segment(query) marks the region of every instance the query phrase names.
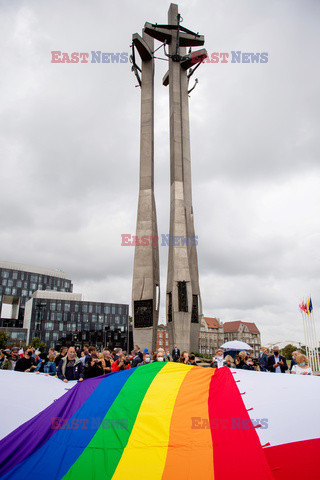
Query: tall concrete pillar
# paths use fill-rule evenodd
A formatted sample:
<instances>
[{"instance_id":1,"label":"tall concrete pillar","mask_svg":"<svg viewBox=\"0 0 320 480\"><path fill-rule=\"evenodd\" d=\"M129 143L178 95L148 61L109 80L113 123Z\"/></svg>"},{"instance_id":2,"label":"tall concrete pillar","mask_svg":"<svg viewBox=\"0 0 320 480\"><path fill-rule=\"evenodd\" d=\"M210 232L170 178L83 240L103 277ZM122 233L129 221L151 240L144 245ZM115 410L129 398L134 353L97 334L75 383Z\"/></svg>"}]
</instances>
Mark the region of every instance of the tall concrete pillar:
<instances>
[{"instance_id":1,"label":"tall concrete pillar","mask_svg":"<svg viewBox=\"0 0 320 480\"><path fill-rule=\"evenodd\" d=\"M150 352L156 350L156 339L159 311L160 282L159 277L159 252L157 239L158 237L156 211L154 192L154 61L153 56L154 40L143 31L142 37L137 34L133 34L133 43L138 51L141 58L141 108L140 131L140 171L139 194L136 231L137 239L135 249L132 294L133 330L134 342L142 348L148 348Z\"/></svg>"},{"instance_id":2,"label":"tall concrete pillar","mask_svg":"<svg viewBox=\"0 0 320 480\"><path fill-rule=\"evenodd\" d=\"M166 316L168 326L170 349L176 342L181 350L197 351L202 313L198 273L198 267L192 203L190 143L188 99L188 79L194 73L187 70L201 62L207 55L204 49L186 54L186 47L196 47L204 44L204 37L181 26L181 18L176 4L171 4L168 13L168 25L145 23L143 40L149 36L158 40L164 44L165 53L169 64L169 70L163 80L163 85L169 85L170 137L170 219L166 303ZM153 62L142 48L140 40L136 45L142 59L141 145L145 145L145 149L141 149L140 188L137 229L137 235L141 232L153 232L156 236L156 226L153 190ZM133 295L134 325L135 341L144 345L152 343L152 351L155 347L156 324L155 320L158 316L158 311L154 304L155 296L155 288L159 283L158 249L154 248L136 247L135 256ZM142 323L136 319L144 317L140 312L147 312ZM153 332L149 331L153 322L154 327ZM151 256L155 262L151 268ZM152 123L149 115L152 110ZM169 45L169 54L165 51ZM153 311L153 320L150 319Z\"/></svg>"},{"instance_id":3,"label":"tall concrete pillar","mask_svg":"<svg viewBox=\"0 0 320 480\"><path fill-rule=\"evenodd\" d=\"M170 347L177 343L181 350L194 351L198 350L198 345L200 326L200 294L198 276L197 256L195 241L191 188L191 167L190 148L187 70L183 69L180 62L173 60L176 51L178 30L172 30L172 40L169 46L169 88L170 122L170 180L171 184L170 197L170 235L172 242L169 247L167 283L167 317ZM178 25L178 8L177 4L171 4L168 13L168 25ZM179 53L181 57L186 56L186 48L180 46ZM180 244L176 237L182 237Z\"/></svg>"}]
</instances>

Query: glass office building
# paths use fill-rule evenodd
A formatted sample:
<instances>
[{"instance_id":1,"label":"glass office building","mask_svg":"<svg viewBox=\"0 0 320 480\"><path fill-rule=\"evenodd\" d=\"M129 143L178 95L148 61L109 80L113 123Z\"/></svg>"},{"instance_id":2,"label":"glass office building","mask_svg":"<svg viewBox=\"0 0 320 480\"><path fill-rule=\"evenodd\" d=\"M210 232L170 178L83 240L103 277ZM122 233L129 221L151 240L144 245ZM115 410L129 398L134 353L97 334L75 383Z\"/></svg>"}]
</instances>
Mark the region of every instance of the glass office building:
<instances>
[{"instance_id":1,"label":"glass office building","mask_svg":"<svg viewBox=\"0 0 320 480\"><path fill-rule=\"evenodd\" d=\"M71 280L67 279L65 273L61 271L30 266L16 263L4 262L0 262L0 327L21 328L23 324L25 304L32 296L35 291L40 290L49 290L65 292L73 292L73 286Z\"/></svg>"},{"instance_id":2,"label":"glass office building","mask_svg":"<svg viewBox=\"0 0 320 480\"><path fill-rule=\"evenodd\" d=\"M37 291L27 303L24 321L24 327L28 329L29 334L28 343L33 337L38 337L50 347L58 348L63 345L69 346L73 345L82 347L86 343L99 347L106 346L111 348L118 347L126 349L128 334L128 305L122 304L83 301L81 294Z\"/></svg>"},{"instance_id":3,"label":"glass office building","mask_svg":"<svg viewBox=\"0 0 320 480\"><path fill-rule=\"evenodd\" d=\"M82 294L73 293L73 285L71 280L67 279L64 272L8 262L0 262L0 306L1 310L0 329L5 330L11 335L11 341L20 340L24 343L30 343L34 337L39 337L47 346L56 348L73 345L82 347L86 343L97 346L120 347L127 350L129 309L128 305L122 304L82 301Z\"/></svg>"}]
</instances>

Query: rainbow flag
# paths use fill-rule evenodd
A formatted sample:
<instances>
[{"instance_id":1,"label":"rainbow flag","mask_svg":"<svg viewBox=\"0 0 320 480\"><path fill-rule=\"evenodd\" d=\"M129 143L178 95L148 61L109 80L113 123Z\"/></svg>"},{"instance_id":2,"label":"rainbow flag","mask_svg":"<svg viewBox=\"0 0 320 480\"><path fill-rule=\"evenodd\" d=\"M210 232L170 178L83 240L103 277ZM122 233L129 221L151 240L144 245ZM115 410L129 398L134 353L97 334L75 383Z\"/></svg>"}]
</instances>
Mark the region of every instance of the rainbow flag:
<instances>
[{"instance_id":1,"label":"rainbow flag","mask_svg":"<svg viewBox=\"0 0 320 480\"><path fill-rule=\"evenodd\" d=\"M221 480L227 478L244 478L252 475L260 480L273 478L255 429L252 424L233 375L228 368L215 369L189 366L172 362L164 363L156 362L151 364L97 378L90 379L78 384L46 409L11 433L0 442L0 474L2 479L40 478L44 477L48 480L92 480L125 480L132 477L149 480L191 479L196 478ZM37 401L28 397L24 401Z\"/></svg>"}]
</instances>

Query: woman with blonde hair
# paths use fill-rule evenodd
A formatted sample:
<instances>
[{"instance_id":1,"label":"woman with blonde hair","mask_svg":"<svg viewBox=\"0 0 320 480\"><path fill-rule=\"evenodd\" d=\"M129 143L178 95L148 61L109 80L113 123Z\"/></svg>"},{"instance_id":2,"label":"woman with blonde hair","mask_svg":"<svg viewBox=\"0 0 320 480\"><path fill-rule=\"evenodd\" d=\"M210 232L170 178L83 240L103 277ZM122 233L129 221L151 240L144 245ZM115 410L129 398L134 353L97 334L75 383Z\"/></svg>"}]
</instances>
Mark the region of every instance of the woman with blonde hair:
<instances>
[{"instance_id":1,"label":"woman with blonde hair","mask_svg":"<svg viewBox=\"0 0 320 480\"><path fill-rule=\"evenodd\" d=\"M247 353L244 351L240 351L238 355L238 358L236 358L236 368L240 369L244 369L244 367L246 364L247 357Z\"/></svg>"},{"instance_id":2,"label":"woman with blonde hair","mask_svg":"<svg viewBox=\"0 0 320 480\"><path fill-rule=\"evenodd\" d=\"M236 365L235 365L233 357L231 355L227 355L224 359L226 363L226 366L230 368L236 368Z\"/></svg>"},{"instance_id":3,"label":"woman with blonde hair","mask_svg":"<svg viewBox=\"0 0 320 480\"><path fill-rule=\"evenodd\" d=\"M301 354L297 354L295 359L296 363L292 368L291 373L291 374L304 375L312 375L312 371L310 366L309 365L309 360L306 355Z\"/></svg>"}]
</instances>

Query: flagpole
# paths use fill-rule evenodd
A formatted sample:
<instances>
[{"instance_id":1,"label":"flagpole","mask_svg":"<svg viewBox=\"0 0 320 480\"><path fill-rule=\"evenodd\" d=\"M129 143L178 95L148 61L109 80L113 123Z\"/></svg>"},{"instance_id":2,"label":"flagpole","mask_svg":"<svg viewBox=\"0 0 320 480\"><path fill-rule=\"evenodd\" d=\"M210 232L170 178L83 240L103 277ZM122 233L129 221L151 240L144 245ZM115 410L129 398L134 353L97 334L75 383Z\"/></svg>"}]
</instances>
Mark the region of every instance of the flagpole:
<instances>
[{"instance_id":1,"label":"flagpole","mask_svg":"<svg viewBox=\"0 0 320 480\"><path fill-rule=\"evenodd\" d=\"M319 371L320 369L319 359L318 344L317 334L315 324L313 313L313 309L311 313L312 325L314 339L315 351L316 366L316 370Z\"/></svg>"},{"instance_id":2,"label":"flagpole","mask_svg":"<svg viewBox=\"0 0 320 480\"><path fill-rule=\"evenodd\" d=\"M307 344L306 327L305 322L303 309L302 311L301 309L302 323L303 321L304 337L306 350L306 354L310 361L311 361L310 357L309 356L308 346Z\"/></svg>"}]
</instances>

